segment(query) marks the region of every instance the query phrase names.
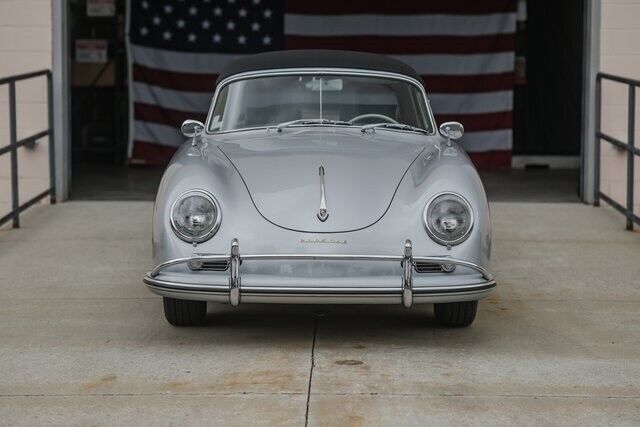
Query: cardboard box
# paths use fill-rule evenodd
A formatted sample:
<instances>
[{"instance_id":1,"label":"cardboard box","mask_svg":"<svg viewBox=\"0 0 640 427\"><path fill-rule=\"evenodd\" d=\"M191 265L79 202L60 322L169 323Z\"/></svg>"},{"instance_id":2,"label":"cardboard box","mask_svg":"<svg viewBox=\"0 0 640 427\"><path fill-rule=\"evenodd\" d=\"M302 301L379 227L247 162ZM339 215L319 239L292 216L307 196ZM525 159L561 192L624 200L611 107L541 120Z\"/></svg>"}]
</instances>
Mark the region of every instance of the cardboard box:
<instances>
[{"instance_id":1,"label":"cardboard box","mask_svg":"<svg viewBox=\"0 0 640 427\"><path fill-rule=\"evenodd\" d=\"M97 63L82 63L74 61L71 67L71 84L75 87L85 87L90 85L104 67L106 68L96 83L96 86L104 87L115 86L116 82L114 62L112 61L105 64Z\"/></svg>"}]
</instances>

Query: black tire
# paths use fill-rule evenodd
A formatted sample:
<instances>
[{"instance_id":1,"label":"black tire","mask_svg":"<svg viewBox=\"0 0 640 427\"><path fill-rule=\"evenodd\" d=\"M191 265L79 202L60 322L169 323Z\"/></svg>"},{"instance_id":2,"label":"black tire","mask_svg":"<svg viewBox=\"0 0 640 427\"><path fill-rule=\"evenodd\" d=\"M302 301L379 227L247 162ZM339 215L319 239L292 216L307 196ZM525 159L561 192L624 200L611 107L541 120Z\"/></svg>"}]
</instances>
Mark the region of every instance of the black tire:
<instances>
[{"instance_id":1,"label":"black tire","mask_svg":"<svg viewBox=\"0 0 640 427\"><path fill-rule=\"evenodd\" d=\"M205 320L207 307L206 301L199 301L183 300L166 297L163 297L164 312L166 320L172 325L177 326L192 326L200 324Z\"/></svg>"},{"instance_id":2,"label":"black tire","mask_svg":"<svg viewBox=\"0 0 640 427\"><path fill-rule=\"evenodd\" d=\"M477 311L478 301L465 301L467 302L439 303L434 304L434 312L436 320L438 323L444 326L455 327L466 327L472 324L476 316Z\"/></svg>"}]
</instances>

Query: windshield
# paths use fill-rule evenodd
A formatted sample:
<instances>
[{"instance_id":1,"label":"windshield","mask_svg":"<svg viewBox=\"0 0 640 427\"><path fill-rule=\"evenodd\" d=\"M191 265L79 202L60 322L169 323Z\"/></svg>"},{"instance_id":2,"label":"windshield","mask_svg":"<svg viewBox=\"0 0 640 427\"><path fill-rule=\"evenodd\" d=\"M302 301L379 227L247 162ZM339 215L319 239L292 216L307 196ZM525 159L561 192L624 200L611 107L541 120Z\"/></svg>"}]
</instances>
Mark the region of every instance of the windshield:
<instances>
[{"instance_id":1,"label":"windshield","mask_svg":"<svg viewBox=\"0 0 640 427\"><path fill-rule=\"evenodd\" d=\"M248 128L278 126L284 123L289 125L330 124L363 126L368 124L397 123L423 129L430 133L433 129L422 92L415 85L400 79L367 76L290 74L291 75L252 78L233 82L225 86L219 93L211 115L209 131L227 131Z\"/></svg>"}]
</instances>

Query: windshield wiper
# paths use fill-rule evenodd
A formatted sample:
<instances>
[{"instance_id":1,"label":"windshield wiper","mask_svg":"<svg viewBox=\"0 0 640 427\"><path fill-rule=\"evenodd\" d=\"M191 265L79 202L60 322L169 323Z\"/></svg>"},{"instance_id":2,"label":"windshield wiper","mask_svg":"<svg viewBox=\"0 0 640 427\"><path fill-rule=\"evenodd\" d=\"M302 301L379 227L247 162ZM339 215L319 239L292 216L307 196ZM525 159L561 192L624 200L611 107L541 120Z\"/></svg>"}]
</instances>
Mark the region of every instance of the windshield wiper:
<instances>
[{"instance_id":1,"label":"windshield wiper","mask_svg":"<svg viewBox=\"0 0 640 427\"><path fill-rule=\"evenodd\" d=\"M384 128L401 130L417 132L426 134L430 134L427 130L409 125L405 124L397 123L373 123L375 124L364 125L361 130L364 134L369 130L375 131L375 128L381 127Z\"/></svg>"},{"instance_id":2,"label":"windshield wiper","mask_svg":"<svg viewBox=\"0 0 640 427\"><path fill-rule=\"evenodd\" d=\"M354 124L350 122L346 121L333 120L327 119L300 119L281 123L275 126L280 133L283 128L296 125L309 125L316 124L321 125L325 124L334 125L338 125L353 126Z\"/></svg>"}]
</instances>

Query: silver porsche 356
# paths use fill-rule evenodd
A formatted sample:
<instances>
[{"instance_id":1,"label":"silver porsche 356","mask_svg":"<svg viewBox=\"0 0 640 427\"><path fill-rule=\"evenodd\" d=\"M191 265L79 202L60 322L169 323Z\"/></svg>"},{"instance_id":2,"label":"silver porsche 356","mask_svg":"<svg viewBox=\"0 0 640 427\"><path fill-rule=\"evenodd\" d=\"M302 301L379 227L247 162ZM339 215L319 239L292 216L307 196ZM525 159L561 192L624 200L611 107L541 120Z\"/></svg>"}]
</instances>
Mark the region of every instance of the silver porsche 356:
<instances>
[{"instance_id":1,"label":"silver porsche 356","mask_svg":"<svg viewBox=\"0 0 640 427\"><path fill-rule=\"evenodd\" d=\"M474 322L478 300L486 296L496 284L488 269L491 235L488 203L481 180L466 154L454 141L463 135L463 126L455 122L441 123L438 134L422 81L413 68L389 57L364 53L316 50L275 52L249 56L231 63L220 75L205 124L189 119L181 127L188 141L180 147L165 172L157 193L153 221L153 269L143 279L151 291L164 297L165 318L173 325L193 325L205 320L207 301L238 305L242 303L403 304L433 303L436 321L449 326L466 326Z\"/></svg>"}]
</instances>

